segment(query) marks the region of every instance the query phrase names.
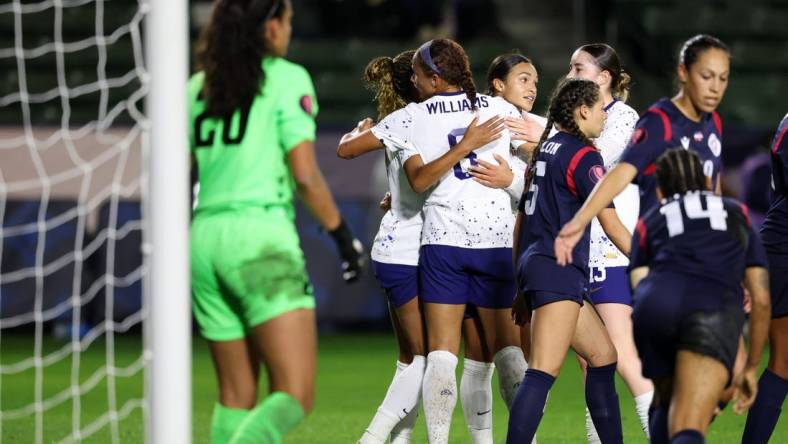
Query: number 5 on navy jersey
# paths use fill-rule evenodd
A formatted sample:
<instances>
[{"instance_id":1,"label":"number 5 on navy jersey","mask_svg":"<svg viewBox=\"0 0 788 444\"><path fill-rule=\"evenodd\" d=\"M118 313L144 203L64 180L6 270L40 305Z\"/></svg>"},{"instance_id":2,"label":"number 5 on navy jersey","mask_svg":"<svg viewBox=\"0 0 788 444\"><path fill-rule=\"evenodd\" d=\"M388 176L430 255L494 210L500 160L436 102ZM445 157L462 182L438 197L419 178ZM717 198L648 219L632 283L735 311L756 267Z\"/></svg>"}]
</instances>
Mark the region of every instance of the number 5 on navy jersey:
<instances>
[{"instance_id":1,"label":"number 5 on navy jersey","mask_svg":"<svg viewBox=\"0 0 788 444\"><path fill-rule=\"evenodd\" d=\"M448 135L449 148L451 149L459 143L458 139L465 134L467 128L455 128ZM453 169L455 177L461 180L469 179L473 176L462 167L463 160L454 165ZM465 156L465 159L469 159L471 167L477 165L476 160L477 156L475 152L471 151L468 155Z\"/></svg>"},{"instance_id":2,"label":"number 5 on navy jersey","mask_svg":"<svg viewBox=\"0 0 788 444\"><path fill-rule=\"evenodd\" d=\"M524 213L527 215L532 215L535 211L537 199L539 188L535 180L532 182L528 192L532 194L527 198L524 208ZM546 165L546 161L537 161L535 165L536 165L536 177L542 177L545 175Z\"/></svg>"}]
</instances>

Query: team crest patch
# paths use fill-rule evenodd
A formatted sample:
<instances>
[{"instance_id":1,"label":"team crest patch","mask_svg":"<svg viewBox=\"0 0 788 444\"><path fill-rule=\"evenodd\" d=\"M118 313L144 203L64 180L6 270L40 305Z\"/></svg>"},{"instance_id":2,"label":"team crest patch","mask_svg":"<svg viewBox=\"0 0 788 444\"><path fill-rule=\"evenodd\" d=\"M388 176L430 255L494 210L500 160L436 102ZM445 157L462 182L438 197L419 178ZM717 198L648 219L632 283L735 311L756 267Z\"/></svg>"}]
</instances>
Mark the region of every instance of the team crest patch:
<instances>
[{"instance_id":1,"label":"team crest patch","mask_svg":"<svg viewBox=\"0 0 788 444\"><path fill-rule=\"evenodd\" d=\"M311 96L307 95L303 95L300 99L299 103L301 107L307 114L312 115L313 113L313 107L312 100Z\"/></svg>"},{"instance_id":2,"label":"team crest patch","mask_svg":"<svg viewBox=\"0 0 788 444\"><path fill-rule=\"evenodd\" d=\"M642 142L646 139L647 133L645 129L643 128L637 128L634 132L630 142L633 146Z\"/></svg>"},{"instance_id":3,"label":"team crest patch","mask_svg":"<svg viewBox=\"0 0 788 444\"><path fill-rule=\"evenodd\" d=\"M596 183L600 181L604 176L605 175L605 171L603 167L599 165L596 165L589 169L589 179L593 182L591 183Z\"/></svg>"},{"instance_id":4,"label":"team crest patch","mask_svg":"<svg viewBox=\"0 0 788 444\"><path fill-rule=\"evenodd\" d=\"M682 146L685 150L689 149L689 144L690 140L688 137L684 136L685 137L681 137L680 142Z\"/></svg>"},{"instance_id":5,"label":"team crest patch","mask_svg":"<svg viewBox=\"0 0 788 444\"><path fill-rule=\"evenodd\" d=\"M716 135L717 134L711 133L708 139L708 146L712 153L715 157L719 157L721 153L721 142Z\"/></svg>"}]
</instances>

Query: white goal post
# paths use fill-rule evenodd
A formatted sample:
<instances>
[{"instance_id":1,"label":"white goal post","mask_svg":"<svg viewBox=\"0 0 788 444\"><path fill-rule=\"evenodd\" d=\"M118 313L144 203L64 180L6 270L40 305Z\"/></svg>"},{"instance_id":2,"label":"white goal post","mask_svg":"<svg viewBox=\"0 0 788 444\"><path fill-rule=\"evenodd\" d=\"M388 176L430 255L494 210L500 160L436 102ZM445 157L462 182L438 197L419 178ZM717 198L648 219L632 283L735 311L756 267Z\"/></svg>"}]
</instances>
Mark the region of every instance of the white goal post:
<instances>
[{"instance_id":1,"label":"white goal post","mask_svg":"<svg viewBox=\"0 0 788 444\"><path fill-rule=\"evenodd\" d=\"M147 111L151 123L149 151L149 223L150 285L147 293L150 318L145 333L151 359L148 371L147 399L150 407L147 418L147 441L154 444L187 444L191 442L191 332L189 250L189 161L186 86L188 74L188 0L149 0L150 9L146 38L149 89Z\"/></svg>"}]
</instances>

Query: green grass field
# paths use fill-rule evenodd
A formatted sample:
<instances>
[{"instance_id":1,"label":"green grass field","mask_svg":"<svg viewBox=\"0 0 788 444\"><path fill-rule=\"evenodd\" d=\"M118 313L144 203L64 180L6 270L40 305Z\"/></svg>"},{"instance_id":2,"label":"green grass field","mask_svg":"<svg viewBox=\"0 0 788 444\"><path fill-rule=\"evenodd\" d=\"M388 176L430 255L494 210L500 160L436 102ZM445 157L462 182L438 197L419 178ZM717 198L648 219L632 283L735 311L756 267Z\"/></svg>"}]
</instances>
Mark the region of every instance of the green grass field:
<instances>
[{"instance_id":1,"label":"green grass field","mask_svg":"<svg viewBox=\"0 0 788 444\"><path fill-rule=\"evenodd\" d=\"M363 431L383 396L393 374L396 355L393 337L380 334L321 336L316 402L314 412L287 437L286 444L337 443L354 443ZM540 443L584 443L584 397L578 368L571 355L550 395L548 406L537 436ZM92 390L78 397L78 404L69 396L63 396L63 402L46 410L43 416L43 443L58 442L70 436L73 424L77 419L72 413L77 406L81 413L79 419L82 429L100 419L108 410L109 401L106 379L101 379ZM195 338L193 361L193 443L208 443L212 407L216 399L216 386L206 344ZM3 375L0 381L0 409L6 414L34 402L35 371L29 370L15 375ZM68 358L44 370L43 399L52 398L59 393L69 395L73 362ZM2 417L2 443L34 443L36 421L32 413L21 418ZM735 415L728 409L711 427L708 443L738 443L745 418ZM0 361L5 366L31 357L33 349L32 337L6 335L0 339ZM624 442L629 443L644 443L631 398L625 386L619 381L618 389L624 426ZM106 341L96 341L80 358L79 383L85 385L105 361ZM117 434L121 443L143 442L143 411L135 407L128 416L118 422ZM141 372L129 377L118 376L114 379L117 410L129 399L141 396L143 389ZM140 337L118 337L115 342L115 366L127 367L140 358ZM495 386L494 429L497 442L504 442L507 414ZM470 443L459 405L452 426L452 443ZM788 443L788 415L783 415L773 436L772 443ZM111 430L106 426L82 442L88 443L112 443ZM420 418L413 442L426 442L424 423ZM44 349L45 354L61 348L64 343L47 339Z\"/></svg>"}]
</instances>

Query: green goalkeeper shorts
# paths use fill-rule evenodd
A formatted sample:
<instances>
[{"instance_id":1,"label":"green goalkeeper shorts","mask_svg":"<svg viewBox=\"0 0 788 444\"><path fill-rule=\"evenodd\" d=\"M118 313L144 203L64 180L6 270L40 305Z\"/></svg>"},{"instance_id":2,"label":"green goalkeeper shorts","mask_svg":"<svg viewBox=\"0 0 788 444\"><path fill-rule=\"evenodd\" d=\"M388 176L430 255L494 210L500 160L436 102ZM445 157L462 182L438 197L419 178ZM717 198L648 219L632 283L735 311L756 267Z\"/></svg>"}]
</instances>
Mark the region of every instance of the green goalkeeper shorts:
<instances>
[{"instance_id":1,"label":"green goalkeeper shorts","mask_svg":"<svg viewBox=\"0 0 788 444\"><path fill-rule=\"evenodd\" d=\"M203 336L211 341L226 341L244 338L249 329L285 313L300 308L314 309L315 303L296 229L284 208L247 208L211 213L199 213L191 224L191 266L193 310Z\"/></svg>"}]
</instances>

